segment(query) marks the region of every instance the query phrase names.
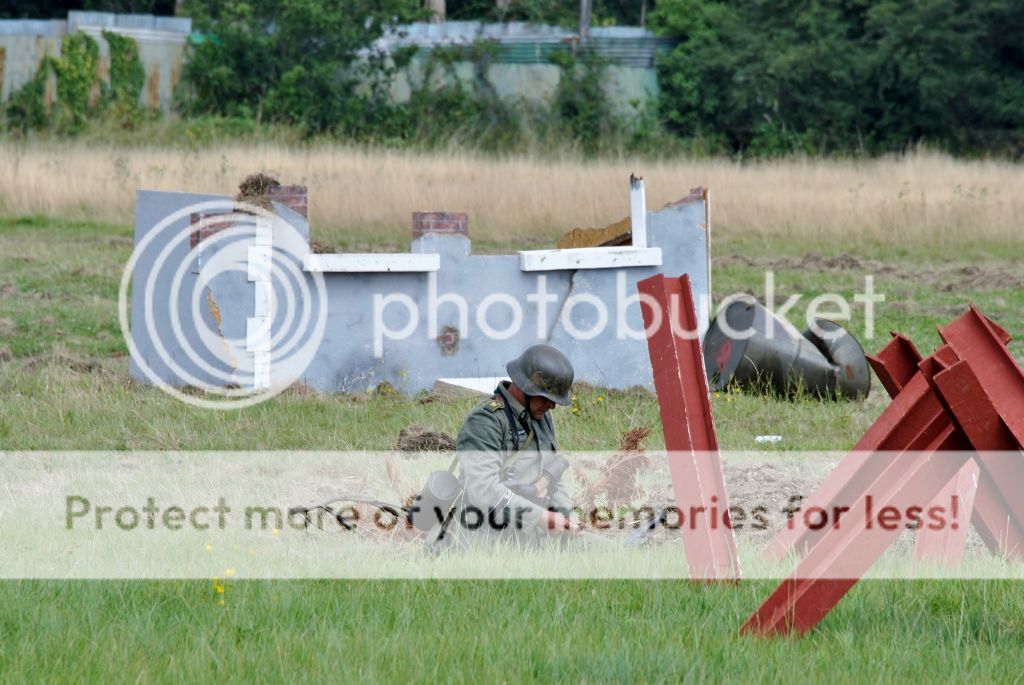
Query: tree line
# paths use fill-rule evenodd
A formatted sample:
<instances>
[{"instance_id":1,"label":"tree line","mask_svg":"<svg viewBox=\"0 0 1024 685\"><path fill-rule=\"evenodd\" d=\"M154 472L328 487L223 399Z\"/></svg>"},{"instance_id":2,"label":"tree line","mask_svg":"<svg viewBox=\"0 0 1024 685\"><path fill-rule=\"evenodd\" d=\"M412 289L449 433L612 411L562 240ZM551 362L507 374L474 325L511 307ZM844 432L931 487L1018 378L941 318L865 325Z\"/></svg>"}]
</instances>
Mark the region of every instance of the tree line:
<instances>
[{"instance_id":1,"label":"tree line","mask_svg":"<svg viewBox=\"0 0 1024 685\"><path fill-rule=\"evenodd\" d=\"M457 139L463 145L505 152L539 140L559 140L594 155L609 149L763 156L790 154L879 154L924 144L959 154L1020 156L1024 148L1024 2L1013 0L781 0L592 0L592 25L638 24L641 16L650 29L675 40L675 47L657 59L660 94L656 102L637 103L634 117L616 113L600 90L605 63L582 44L556 58L563 76L555 99L547 108L500 100L485 78L496 53L486 45L429 51L425 70L450 76L414 83L411 101L400 105L390 101L388 83L412 58L412 49L386 54L372 46L390 27L427 18L430 9L420 0L181 0L177 11L193 18L198 39L191 45L176 109L187 117L222 117L290 126L307 136L333 135L350 139L445 144ZM521 20L571 25L578 20L579 4L572 0L446 0L448 19ZM117 3L155 9L170 3L145 0L85 0L90 7L117 10ZM455 77L454 62L471 61L475 68L471 79ZM40 1L16 0L20 11L30 4L39 12Z\"/></svg>"}]
</instances>

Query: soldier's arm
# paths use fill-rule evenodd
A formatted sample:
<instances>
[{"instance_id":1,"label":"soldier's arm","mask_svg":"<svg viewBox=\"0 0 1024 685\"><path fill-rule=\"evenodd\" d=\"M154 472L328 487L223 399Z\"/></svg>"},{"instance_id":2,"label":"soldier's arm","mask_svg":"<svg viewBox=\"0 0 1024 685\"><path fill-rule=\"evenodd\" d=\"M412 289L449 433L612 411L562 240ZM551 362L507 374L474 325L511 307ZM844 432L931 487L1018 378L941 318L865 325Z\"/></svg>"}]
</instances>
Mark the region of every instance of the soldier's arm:
<instances>
[{"instance_id":1,"label":"soldier's arm","mask_svg":"<svg viewBox=\"0 0 1024 685\"><path fill-rule=\"evenodd\" d=\"M501 483L501 474L503 459L503 440L504 424L496 413L484 411L471 413L460 430L457 441L459 463L465 480L465 493L467 504L483 514L485 526L489 514L494 509L493 520L499 524L505 519L504 509L509 509L507 520L509 525L518 526L525 530L534 528L539 524L546 513L543 508L514 493Z\"/></svg>"},{"instance_id":2,"label":"soldier's arm","mask_svg":"<svg viewBox=\"0 0 1024 685\"><path fill-rule=\"evenodd\" d=\"M564 475L558 483L556 488L549 501L551 508L567 515L571 514L572 501L565 483L566 477Z\"/></svg>"},{"instance_id":3,"label":"soldier's arm","mask_svg":"<svg viewBox=\"0 0 1024 685\"><path fill-rule=\"evenodd\" d=\"M572 504L571 498L566 483L568 476L567 470L558 482L555 490L552 494L549 500L549 508L557 510L567 516L574 514L571 510ZM551 436L554 449L553 455L547 458L553 459L557 453L557 440L555 437L556 433L553 420L550 411L544 417L544 423L547 430Z\"/></svg>"}]
</instances>

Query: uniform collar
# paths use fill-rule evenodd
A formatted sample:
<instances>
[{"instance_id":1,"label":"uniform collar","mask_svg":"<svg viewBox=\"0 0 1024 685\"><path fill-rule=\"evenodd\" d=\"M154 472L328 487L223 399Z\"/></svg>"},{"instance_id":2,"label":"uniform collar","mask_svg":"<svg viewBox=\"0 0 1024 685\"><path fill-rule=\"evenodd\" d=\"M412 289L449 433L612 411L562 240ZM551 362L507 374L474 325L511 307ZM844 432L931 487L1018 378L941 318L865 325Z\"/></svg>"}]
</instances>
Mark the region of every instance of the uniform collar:
<instances>
[{"instance_id":1,"label":"uniform collar","mask_svg":"<svg viewBox=\"0 0 1024 685\"><path fill-rule=\"evenodd\" d=\"M521 422L527 422L533 420L533 418L526 409L508 390L511 381L502 381L496 389L496 394L500 394L503 399L513 411L514 414L518 417Z\"/></svg>"}]
</instances>

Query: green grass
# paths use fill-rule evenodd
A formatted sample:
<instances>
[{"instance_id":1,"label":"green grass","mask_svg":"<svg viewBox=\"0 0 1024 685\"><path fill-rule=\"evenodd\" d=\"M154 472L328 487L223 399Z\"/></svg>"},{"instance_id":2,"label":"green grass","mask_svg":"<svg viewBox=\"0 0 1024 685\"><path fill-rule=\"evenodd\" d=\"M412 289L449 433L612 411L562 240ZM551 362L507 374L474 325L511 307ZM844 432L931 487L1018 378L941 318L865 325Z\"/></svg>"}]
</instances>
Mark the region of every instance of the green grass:
<instances>
[{"instance_id":1,"label":"green grass","mask_svg":"<svg viewBox=\"0 0 1024 685\"><path fill-rule=\"evenodd\" d=\"M815 681L1021 681L1024 634L1024 594L1019 583L1000 581L872 581L859 584L819 628L804 638L764 640L739 636L738 627L773 587L765 580L718 588L679 581L228 581L223 596L205 581L0 582L0 676L4 682L104 681L229 682L298 680L391 682L542 682ZM0 348L14 359L0 363L0 449L389 449L401 428L415 422L454 434L471 400L448 402L385 396L331 396L292 390L261 406L234 412L202 412L128 379L126 353L116 318L117 285L131 246L131 228L33 218L0 220ZM804 243L756 248L734 241L715 246L715 294L746 291L763 296L765 267L773 267L779 294L806 293L795 311L801 315L808 299L825 290L853 293L869 271L888 300L878 307L875 339L863 342L870 352L882 347L889 329L902 330L926 353L940 341L934 330L972 303L1016 334L1024 299L1024 269L1009 250L963 250L950 260L930 250L846 269L823 266ZM725 392L713 398L716 423L723 449L753 449L753 435L783 434L781 449L848 449L888 402L876 381L872 396L863 403L788 401ZM624 429L643 424L657 427L646 446L662 448L656 401L647 393L580 388L577 414L562 409L557 416L562 445L567 450L614 449ZM751 254L754 264L727 258ZM1024 350L1016 340L1011 348L1019 358Z\"/></svg>"},{"instance_id":2,"label":"green grass","mask_svg":"<svg viewBox=\"0 0 1024 685\"><path fill-rule=\"evenodd\" d=\"M210 582L8 582L3 585L4 608L0 612L0 664L6 681L266 682L291 680L333 682L680 682L684 681L777 682L1020 682L1020 654L1024 646L1024 601L1018 584L1006 582L872 582L859 585L818 630L803 638L764 640L738 636L737 627L771 587L767 582L748 582L736 587L707 587L683 581L595 582L398 582L292 581L230 583L219 596Z\"/></svg>"}]
</instances>

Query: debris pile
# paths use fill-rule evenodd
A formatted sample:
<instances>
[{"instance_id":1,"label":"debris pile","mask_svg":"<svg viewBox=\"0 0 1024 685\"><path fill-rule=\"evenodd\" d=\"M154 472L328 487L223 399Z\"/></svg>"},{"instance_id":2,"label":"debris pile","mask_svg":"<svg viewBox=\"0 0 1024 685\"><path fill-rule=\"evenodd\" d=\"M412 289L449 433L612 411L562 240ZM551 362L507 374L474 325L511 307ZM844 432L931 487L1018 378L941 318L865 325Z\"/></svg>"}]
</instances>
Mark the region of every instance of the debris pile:
<instances>
[{"instance_id":1,"label":"debris pile","mask_svg":"<svg viewBox=\"0 0 1024 685\"><path fill-rule=\"evenodd\" d=\"M591 511L599 500L607 506L612 507L636 501L640 491L638 480L639 473L650 465L649 459L640 445L652 432L651 427L637 427L624 432L618 452L610 457L605 464L598 466L598 472L593 479L588 478L583 468L584 464L573 464L573 472L580 486L580 491L574 502L575 507L584 511Z\"/></svg>"},{"instance_id":2,"label":"debris pile","mask_svg":"<svg viewBox=\"0 0 1024 685\"><path fill-rule=\"evenodd\" d=\"M434 452L453 451L457 448L455 439L447 433L430 430L418 424L413 424L400 430L395 449L401 452L421 452L425 451Z\"/></svg>"},{"instance_id":3,"label":"debris pile","mask_svg":"<svg viewBox=\"0 0 1024 685\"><path fill-rule=\"evenodd\" d=\"M236 196L236 201L259 207L268 211L272 211L272 203L269 197L270 190L281 185L277 180L263 173L256 173L245 178L239 186L239 192Z\"/></svg>"}]
</instances>

